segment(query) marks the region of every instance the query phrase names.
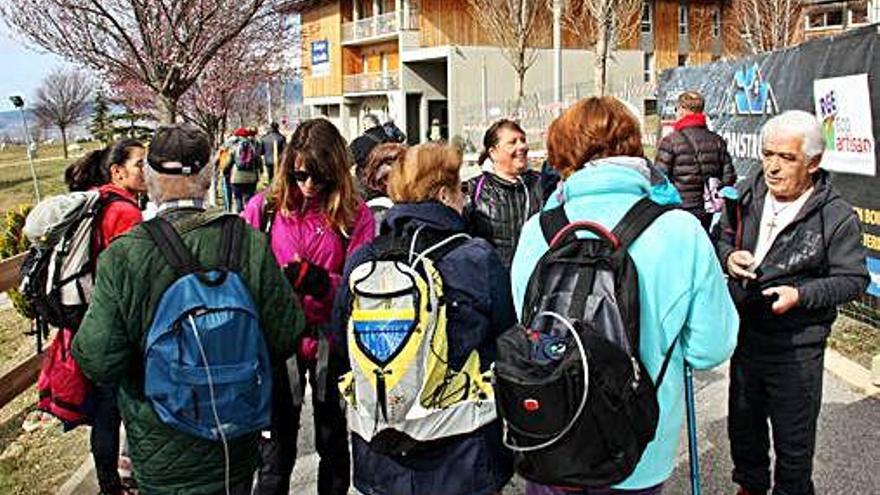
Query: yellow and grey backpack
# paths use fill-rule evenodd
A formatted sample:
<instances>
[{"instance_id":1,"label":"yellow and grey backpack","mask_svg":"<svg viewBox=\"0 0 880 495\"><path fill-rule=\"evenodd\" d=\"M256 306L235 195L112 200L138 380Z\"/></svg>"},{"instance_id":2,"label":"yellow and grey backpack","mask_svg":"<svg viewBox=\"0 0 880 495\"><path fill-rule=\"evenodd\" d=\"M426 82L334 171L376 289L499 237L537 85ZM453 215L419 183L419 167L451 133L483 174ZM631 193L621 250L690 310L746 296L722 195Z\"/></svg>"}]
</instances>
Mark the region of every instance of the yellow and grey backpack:
<instances>
[{"instance_id":1,"label":"yellow and grey backpack","mask_svg":"<svg viewBox=\"0 0 880 495\"><path fill-rule=\"evenodd\" d=\"M429 231L420 236L421 227L410 240L388 235L381 236L372 244L377 256L353 268L348 282L353 305L346 333L351 371L341 377L340 390L348 405L347 412L349 428L380 452L400 455L427 447L434 441L471 432L496 419L496 408L489 372L481 373L480 358L474 349L460 370L448 366L447 312L443 281L435 263L470 238L465 233L431 239L421 251L416 250L417 240L428 241Z\"/></svg>"}]
</instances>

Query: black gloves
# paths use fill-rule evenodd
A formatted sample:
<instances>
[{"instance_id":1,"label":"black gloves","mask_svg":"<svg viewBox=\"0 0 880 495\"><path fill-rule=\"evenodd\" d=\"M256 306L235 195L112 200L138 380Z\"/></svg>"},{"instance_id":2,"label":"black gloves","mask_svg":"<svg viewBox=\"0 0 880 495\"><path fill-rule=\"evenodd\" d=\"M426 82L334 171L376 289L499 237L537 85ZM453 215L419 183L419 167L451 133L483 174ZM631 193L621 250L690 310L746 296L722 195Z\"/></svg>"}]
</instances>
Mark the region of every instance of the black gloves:
<instances>
[{"instance_id":1,"label":"black gloves","mask_svg":"<svg viewBox=\"0 0 880 495\"><path fill-rule=\"evenodd\" d=\"M304 260L300 261L294 261L284 266L283 270L287 279L291 284L295 292L301 295L310 295L318 299L321 299L326 296L330 289L330 277L328 271L320 266Z\"/></svg>"}]
</instances>

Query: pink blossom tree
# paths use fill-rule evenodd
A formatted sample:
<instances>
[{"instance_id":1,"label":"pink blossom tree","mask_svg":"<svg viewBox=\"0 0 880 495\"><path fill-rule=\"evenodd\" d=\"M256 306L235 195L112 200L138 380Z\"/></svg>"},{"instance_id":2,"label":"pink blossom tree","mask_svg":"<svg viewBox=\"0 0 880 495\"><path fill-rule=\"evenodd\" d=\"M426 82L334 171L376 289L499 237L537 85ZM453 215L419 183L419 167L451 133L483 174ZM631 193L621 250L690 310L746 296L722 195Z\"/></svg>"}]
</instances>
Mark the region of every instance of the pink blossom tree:
<instances>
[{"instance_id":1,"label":"pink blossom tree","mask_svg":"<svg viewBox=\"0 0 880 495\"><path fill-rule=\"evenodd\" d=\"M282 0L4 0L0 5L0 13L9 25L27 41L51 52L104 73L111 79L126 81L148 88L153 95L162 121L171 122L177 120L179 100L197 81L217 54L255 21L275 14L275 8Z\"/></svg>"}]
</instances>

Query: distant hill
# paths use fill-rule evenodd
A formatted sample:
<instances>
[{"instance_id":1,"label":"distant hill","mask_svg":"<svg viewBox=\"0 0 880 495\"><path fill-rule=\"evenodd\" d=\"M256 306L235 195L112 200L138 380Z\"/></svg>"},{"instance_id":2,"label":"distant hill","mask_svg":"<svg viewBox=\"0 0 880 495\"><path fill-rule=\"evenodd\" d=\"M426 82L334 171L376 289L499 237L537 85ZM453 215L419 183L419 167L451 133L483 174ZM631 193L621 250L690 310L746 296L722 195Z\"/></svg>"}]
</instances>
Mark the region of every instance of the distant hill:
<instances>
[{"instance_id":1,"label":"distant hill","mask_svg":"<svg viewBox=\"0 0 880 495\"><path fill-rule=\"evenodd\" d=\"M24 140L24 135L21 117L19 110L9 110L7 111L0 111L0 142L9 141L19 142ZM32 136L41 141L48 139L53 139L60 140L60 133L57 128L43 129L36 128L37 121L31 110L25 110L25 114L28 126ZM68 130L68 140L72 142L79 138L89 137L90 134L87 127L89 118L87 117L81 124L74 126ZM91 115L91 107L86 112L87 115Z\"/></svg>"}]
</instances>

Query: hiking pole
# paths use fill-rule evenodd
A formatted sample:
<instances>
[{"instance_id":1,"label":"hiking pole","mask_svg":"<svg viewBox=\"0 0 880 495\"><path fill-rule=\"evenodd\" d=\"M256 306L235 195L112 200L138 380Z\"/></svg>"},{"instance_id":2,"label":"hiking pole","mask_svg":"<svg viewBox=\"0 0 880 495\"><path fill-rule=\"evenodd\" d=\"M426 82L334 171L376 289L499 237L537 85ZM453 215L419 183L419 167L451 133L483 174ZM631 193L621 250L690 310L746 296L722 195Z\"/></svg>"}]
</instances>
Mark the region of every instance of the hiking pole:
<instances>
[{"instance_id":1,"label":"hiking pole","mask_svg":"<svg viewBox=\"0 0 880 495\"><path fill-rule=\"evenodd\" d=\"M685 380L685 386L688 432L688 443L691 485L692 495L700 495L700 475L697 442L697 437L694 394L693 377L693 369L686 363L684 364Z\"/></svg>"}]
</instances>

